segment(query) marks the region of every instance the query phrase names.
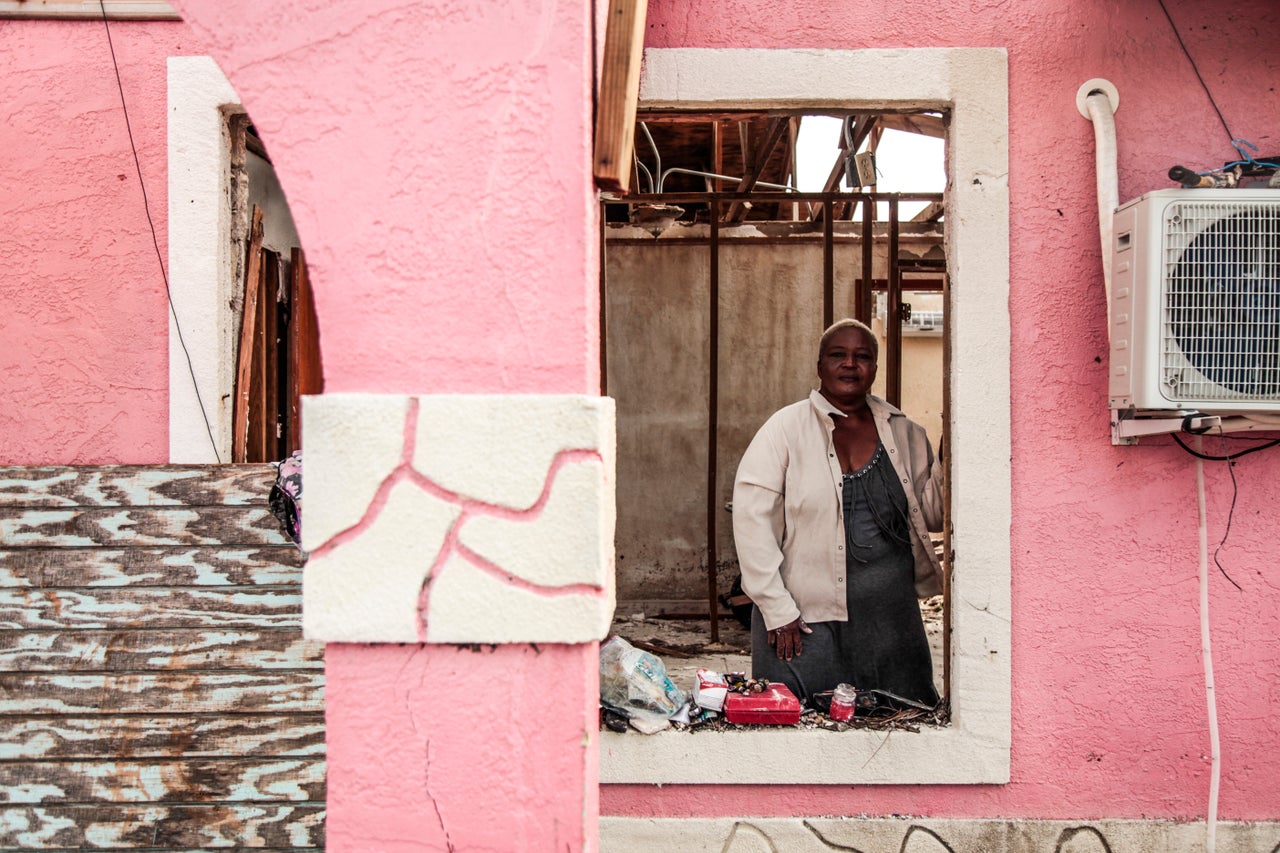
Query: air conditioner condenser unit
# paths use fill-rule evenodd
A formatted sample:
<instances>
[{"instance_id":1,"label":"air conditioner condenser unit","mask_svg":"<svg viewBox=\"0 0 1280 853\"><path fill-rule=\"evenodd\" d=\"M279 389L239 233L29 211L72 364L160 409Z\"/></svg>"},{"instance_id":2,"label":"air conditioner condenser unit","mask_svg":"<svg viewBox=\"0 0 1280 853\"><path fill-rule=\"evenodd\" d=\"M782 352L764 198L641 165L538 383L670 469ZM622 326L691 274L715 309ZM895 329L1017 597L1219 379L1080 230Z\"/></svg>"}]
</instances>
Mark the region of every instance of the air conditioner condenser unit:
<instances>
[{"instance_id":1,"label":"air conditioner condenser unit","mask_svg":"<svg viewBox=\"0 0 1280 853\"><path fill-rule=\"evenodd\" d=\"M1113 221L1109 407L1120 410L1197 410L1203 412L1280 412L1280 189L1176 189L1151 192L1118 208Z\"/></svg>"}]
</instances>

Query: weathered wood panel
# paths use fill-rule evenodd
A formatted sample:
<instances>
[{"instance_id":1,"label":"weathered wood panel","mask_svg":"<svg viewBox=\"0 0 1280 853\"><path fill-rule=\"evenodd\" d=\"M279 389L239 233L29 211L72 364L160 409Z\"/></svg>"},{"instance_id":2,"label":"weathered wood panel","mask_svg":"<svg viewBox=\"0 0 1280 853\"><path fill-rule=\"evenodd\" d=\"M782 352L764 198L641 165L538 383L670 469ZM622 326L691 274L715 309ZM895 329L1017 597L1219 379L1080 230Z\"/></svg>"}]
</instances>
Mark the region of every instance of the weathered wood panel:
<instances>
[{"instance_id":1,"label":"weathered wood panel","mask_svg":"<svg viewBox=\"0 0 1280 853\"><path fill-rule=\"evenodd\" d=\"M293 716L235 715L212 717L171 716L119 717L105 725L102 716L0 717L0 761L47 759L162 758L204 758L236 755L266 757L322 757L325 753L323 715L317 711Z\"/></svg>"},{"instance_id":2,"label":"weathered wood panel","mask_svg":"<svg viewBox=\"0 0 1280 853\"><path fill-rule=\"evenodd\" d=\"M45 714L106 714L283 713L310 711L322 708L324 673L228 673L216 672L179 675L175 673L70 675L0 674L0 714L22 715Z\"/></svg>"},{"instance_id":3,"label":"weathered wood panel","mask_svg":"<svg viewBox=\"0 0 1280 853\"><path fill-rule=\"evenodd\" d=\"M189 850L193 848L247 848L282 850L323 848L324 805L316 803L289 805L247 805L175 806L143 805L16 807L0 807L0 850L137 849Z\"/></svg>"},{"instance_id":4,"label":"weathered wood panel","mask_svg":"<svg viewBox=\"0 0 1280 853\"><path fill-rule=\"evenodd\" d=\"M178 760L81 762L0 762L0 786L12 804L109 803L305 802L323 801L325 792L325 765L323 759L183 759Z\"/></svg>"},{"instance_id":5,"label":"weathered wood panel","mask_svg":"<svg viewBox=\"0 0 1280 853\"><path fill-rule=\"evenodd\" d=\"M221 466L112 466L100 468L44 467L0 468L0 507L187 506L222 506L263 504L275 477L274 469L265 465L225 465Z\"/></svg>"},{"instance_id":6,"label":"weathered wood panel","mask_svg":"<svg viewBox=\"0 0 1280 853\"><path fill-rule=\"evenodd\" d=\"M209 851L228 848L296 851L323 849L325 785L323 645L301 639L300 592L304 558L284 535L265 505L275 471L265 464L244 466L0 469L0 804L0 850Z\"/></svg>"},{"instance_id":7,"label":"weathered wood panel","mask_svg":"<svg viewBox=\"0 0 1280 853\"><path fill-rule=\"evenodd\" d=\"M216 507L163 509L126 507L106 509L46 509L0 508L0 539L7 547L24 546L47 547L194 545L260 546L291 544L268 509L263 507Z\"/></svg>"},{"instance_id":8,"label":"weathered wood panel","mask_svg":"<svg viewBox=\"0 0 1280 853\"><path fill-rule=\"evenodd\" d=\"M290 543L286 546L265 546L254 548L235 548L223 546L126 548L86 547L62 548L0 548L0 587L189 586L300 584L305 555Z\"/></svg>"},{"instance_id":9,"label":"weathered wood panel","mask_svg":"<svg viewBox=\"0 0 1280 853\"><path fill-rule=\"evenodd\" d=\"M212 669L252 670L297 669L318 670L323 668L323 644L304 640L295 625L293 630L246 630L238 624L231 630L77 630L42 632L0 631L0 672L41 672L60 673L205 670Z\"/></svg>"},{"instance_id":10,"label":"weathered wood panel","mask_svg":"<svg viewBox=\"0 0 1280 853\"><path fill-rule=\"evenodd\" d=\"M300 627L301 592L297 586L272 588L240 587L213 588L55 589L0 590L0 629L117 628L142 629L235 626L267 628L274 627Z\"/></svg>"}]
</instances>

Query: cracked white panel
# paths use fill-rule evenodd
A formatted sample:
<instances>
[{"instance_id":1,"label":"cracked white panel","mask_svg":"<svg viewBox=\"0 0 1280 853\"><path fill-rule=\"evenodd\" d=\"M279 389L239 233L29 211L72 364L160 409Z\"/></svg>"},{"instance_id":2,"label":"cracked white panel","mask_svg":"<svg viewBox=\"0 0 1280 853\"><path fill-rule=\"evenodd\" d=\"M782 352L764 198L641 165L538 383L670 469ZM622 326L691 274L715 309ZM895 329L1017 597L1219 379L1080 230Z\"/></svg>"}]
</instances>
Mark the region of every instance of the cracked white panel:
<instances>
[{"instance_id":1,"label":"cracked white panel","mask_svg":"<svg viewBox=\"0 0 1280 853\"><path fill-rule=\"evenodd\" d=\"M309 551L315 550L337 534L357 524L363 518L379 488L400 462L404 452L404 436L409 397L388 395L328 394L303 398L304 448L304 520L302 525L303 547Z\"/></svg>"},{"instance_id":2,"label":"cracked white panel","mask_svg":"<svg viewBox=\"0 0 1280 853\"><path fill-rule=\"evenodd\" d=\"M603 637L612 618L615 442L613 400L580 396L419 396L413 467L429 484L407 478L396 483L382 509L370 506L383 485L401 463L410 398L390 395L326 395L304 399L305 448L304 547L313 552L304 577L304 629L308 637L334 642L419 642L419 599L432 564L448 559L448 569L432 580L428 592L427 641L467 643L532 642L585 642ZM451 524L464 513L465 544L493 566L481 568L441 551ZM546 502L524 518L510 515L533 507L546 489ZM489 516L475 501L495 507L508 517ZM557 454L571 451L551 480Z\"/></svg>"},{"instance_id":3,"label":"cracked white panel","mask_svg":"<svg viewBox=\"0 0 1280 853\"><path fill-rule=\"evenodd\" d=\"M613 431L613 401L607 398L566 395L442 395L421 397L413 467L443 488L475 500L521 511L533 506L541 494L553 458L563 450L601 448L601 434Z\"/></svg>"},{"instance_id":4,"label":"cracked white panel","mask_svg":"<svg viewBox=\"0 0 1280 853\"><path fill-rule=\"evenodd\" d=\"M604 549L612 544L612 525L604 525L605 508L602 504L604 470L597 460L583 460L566 464L555 477L548 500L539 513L515 517L484 515L469 518L459 530L459 542L489 562L530 583L552 587L583 583L604 586Z\"/></svg>"},{"instance_id":5,"label":"cracked white panel","mask_svg":"<svg viewBox=\"0 0 1280 853\"><path fill-rule=\"evenodd\" d=\"M512 585L504 578L494 576L454 555L431 582L426 617L427 641L435 643L581 643L601 639L607 631L612 614L612 601L589 593L561 593L553 595Z\"/></svg>"},{"instance_id":6,"label":"cracked white panel","mask_svg":"<svg viewBox=\"0 0 1280 853\"><path fill-rule=\"evenodd\" d=\"M460 508L429 495L412 482L402 481L391 488L386 502L369 525L332 549L310 556L303 577L303 627L306 638L331 642L419 642L418 605L421 588L445 542L451 526L460 514ZM310 523L311 503L304 504L305 524ZM310 481L303 495L313 500Z\"/></svg>"}]
</instances>

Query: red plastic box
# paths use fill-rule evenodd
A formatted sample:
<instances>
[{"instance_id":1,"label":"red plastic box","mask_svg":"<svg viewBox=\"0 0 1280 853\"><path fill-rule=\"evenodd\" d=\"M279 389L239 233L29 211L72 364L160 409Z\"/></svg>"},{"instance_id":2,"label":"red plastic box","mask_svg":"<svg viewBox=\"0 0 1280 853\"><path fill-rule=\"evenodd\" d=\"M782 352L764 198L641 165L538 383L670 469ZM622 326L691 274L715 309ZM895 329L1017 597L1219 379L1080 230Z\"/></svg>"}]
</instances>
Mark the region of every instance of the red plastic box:
<instances>
[{"instance_id":1,"label":"red plastic box","mask_svg":"<svg viewBox=\"0 0 1280 853\"><path fill-rule=\"evenodd\" d=\"M730 692L726 697L724 704L724 715L730 723L740 724L793 725L798 724L801 714L800 702L785 684L773 683L764 692L757 694L742 694Z\"/></svg>"}]
</instances>

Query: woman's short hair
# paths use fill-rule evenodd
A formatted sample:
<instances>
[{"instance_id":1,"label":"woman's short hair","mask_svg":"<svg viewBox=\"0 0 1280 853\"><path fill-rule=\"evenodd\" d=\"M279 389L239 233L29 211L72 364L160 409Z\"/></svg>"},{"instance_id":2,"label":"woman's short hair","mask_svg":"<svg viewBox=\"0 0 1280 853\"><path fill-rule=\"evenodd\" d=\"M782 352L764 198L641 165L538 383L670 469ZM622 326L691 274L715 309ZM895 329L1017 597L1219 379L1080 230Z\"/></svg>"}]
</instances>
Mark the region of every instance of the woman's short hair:
<instances>
[{"instance_id":1,"label":"woman's short hair","mask_svg":"<svg viewBox=\"0 0 1280 853\"><path fill-rule=\"evenodd\" d=\"M874 332L868 325L852 318L845 318L835 322L824 331L820 340L818 356L820 360L831 337L837 332L846 328L855 328L864 331L870 342L874 358L878 361L878 340Z\"/></svg>"}]
</instances>

